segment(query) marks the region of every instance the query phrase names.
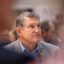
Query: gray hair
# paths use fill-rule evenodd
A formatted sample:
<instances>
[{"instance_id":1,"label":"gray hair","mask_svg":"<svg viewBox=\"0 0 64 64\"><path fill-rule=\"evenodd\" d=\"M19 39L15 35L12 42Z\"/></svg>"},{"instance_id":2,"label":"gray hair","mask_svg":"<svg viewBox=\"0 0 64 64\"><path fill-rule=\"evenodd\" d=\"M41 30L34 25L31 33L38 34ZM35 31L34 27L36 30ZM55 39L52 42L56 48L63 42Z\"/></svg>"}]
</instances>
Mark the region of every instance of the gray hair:
<instances>
[{"instance_id":1,"label":"gray hair","mask_svg":"<svg viewBox=\"0 0 64 64\"><path fill-rule=\"evenodd\" d=\"M37 15L33 12L25 12L21 14L17 17L16 22L16 27L19 27L17 26L23 27L24 25L24 21L25 17L32 18L36 17L39 21L39 16Z\"/></svg>"}]
</instances>

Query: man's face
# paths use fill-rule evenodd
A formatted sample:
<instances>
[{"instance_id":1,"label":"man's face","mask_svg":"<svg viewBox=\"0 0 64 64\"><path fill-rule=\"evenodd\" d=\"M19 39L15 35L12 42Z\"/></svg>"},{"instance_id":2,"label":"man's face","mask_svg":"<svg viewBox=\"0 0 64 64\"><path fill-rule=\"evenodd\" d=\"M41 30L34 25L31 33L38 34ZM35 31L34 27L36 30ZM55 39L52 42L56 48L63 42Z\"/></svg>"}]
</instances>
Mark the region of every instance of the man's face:
<instances>
[{"instance_id":1,"label":"man's face","mask_svg":"<svg viewBox=\"0 0 64 64\"><path fill-rule=\"evenodd\" d=\"M48 35L47 37L48 33L45 29L41 29L41 34L42 38L46 41L48 39Z\"/></svg>"},{"instance_id":2,"label":"man's face","mask_svg":"<svg viewBox=\"0 0 64 64\"><path fill-rule=\"evenodd\" d=\"M48 42L51 42L55 37L55 27L53 25L51 26L50 27L47 34Z\"/></svg>"},{"instance_id":3,"label":"man's face","mask_svg":"<svg viewBox=\"0 0 64 64\"><path fill-rule=\"evenodd\" d=\"M22 38L26 41L32 43L38 43L40 41L41 35L41 31L39 21L37 18L30 18L26 17L24 21L25 21L23 29L21 29Z\"/></svg>"}]
</instances>

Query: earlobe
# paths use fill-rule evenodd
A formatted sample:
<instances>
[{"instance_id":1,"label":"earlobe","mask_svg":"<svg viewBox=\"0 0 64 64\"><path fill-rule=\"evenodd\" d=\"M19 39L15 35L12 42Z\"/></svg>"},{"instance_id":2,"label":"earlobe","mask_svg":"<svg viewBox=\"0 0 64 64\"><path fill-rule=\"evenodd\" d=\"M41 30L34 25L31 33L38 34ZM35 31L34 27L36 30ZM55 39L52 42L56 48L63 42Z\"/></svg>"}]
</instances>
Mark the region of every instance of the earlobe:
<instances>
[{"instance_id":1,"label":"earlobe","mask_svg":"<svg viewBox=\"0 0 64 64\"><path fill-rule=\"evenodd\" d=\"M21 30L18 26L16 29L16 31L19 37L20 35L21 37Z\"/></svg>"}]
</instances>

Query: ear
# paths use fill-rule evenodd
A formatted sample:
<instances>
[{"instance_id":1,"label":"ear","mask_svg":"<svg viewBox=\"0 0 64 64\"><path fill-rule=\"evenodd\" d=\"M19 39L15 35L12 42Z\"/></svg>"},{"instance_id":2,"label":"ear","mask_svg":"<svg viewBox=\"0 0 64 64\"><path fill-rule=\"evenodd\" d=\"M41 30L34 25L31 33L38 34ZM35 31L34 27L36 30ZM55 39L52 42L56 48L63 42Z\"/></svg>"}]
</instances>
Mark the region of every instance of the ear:
<instances>
[{"instance_id":1,"label":"ear","mask_svg":"<svg viewBox=\"0 0 64 64\"><path fill-rule=\"evenodd\" d=\"M20 36L22 35L21 28L20 27L16 27L16 31L19 37Z\"/></svg>"}]
</instances>

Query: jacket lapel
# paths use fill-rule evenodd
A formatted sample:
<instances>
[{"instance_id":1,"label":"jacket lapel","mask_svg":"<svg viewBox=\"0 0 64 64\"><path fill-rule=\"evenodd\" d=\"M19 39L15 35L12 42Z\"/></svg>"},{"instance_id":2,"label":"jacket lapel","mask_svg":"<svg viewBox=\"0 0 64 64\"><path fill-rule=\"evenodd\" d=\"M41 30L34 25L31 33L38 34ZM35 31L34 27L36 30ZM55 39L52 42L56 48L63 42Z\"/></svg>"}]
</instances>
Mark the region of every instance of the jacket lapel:
<instances>
[{"instance_id":1,"label":"jacket lapel","mask_svg":"<svg viewBox=\"0 0 64 64\"><path fill-rule=\"evenodd\" d=\"M39 56L42 57L48 57L49 56L49 52L47 47L45 47L47 46L42 43L39 43Z\"/></svg>"}]
</instances>

